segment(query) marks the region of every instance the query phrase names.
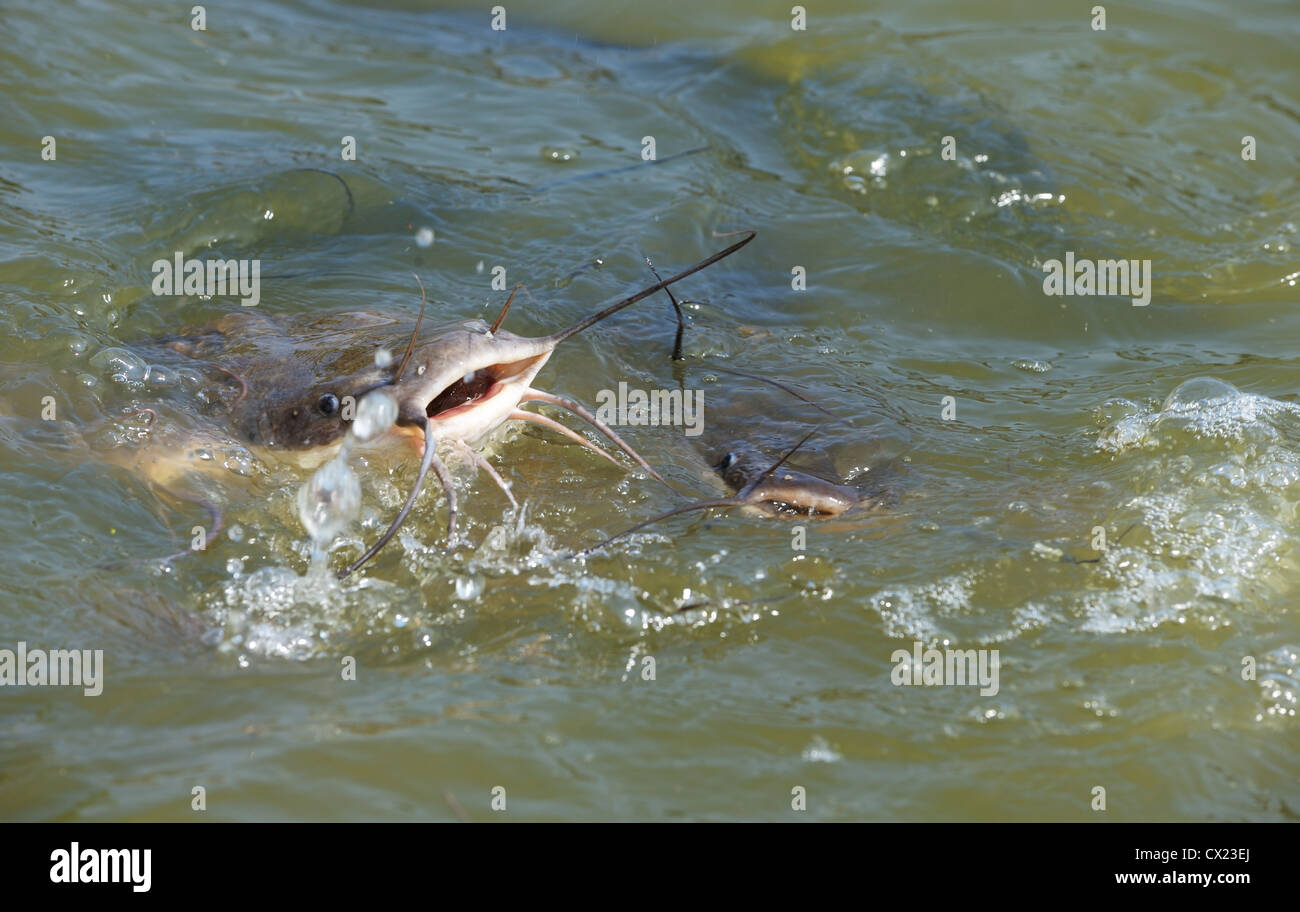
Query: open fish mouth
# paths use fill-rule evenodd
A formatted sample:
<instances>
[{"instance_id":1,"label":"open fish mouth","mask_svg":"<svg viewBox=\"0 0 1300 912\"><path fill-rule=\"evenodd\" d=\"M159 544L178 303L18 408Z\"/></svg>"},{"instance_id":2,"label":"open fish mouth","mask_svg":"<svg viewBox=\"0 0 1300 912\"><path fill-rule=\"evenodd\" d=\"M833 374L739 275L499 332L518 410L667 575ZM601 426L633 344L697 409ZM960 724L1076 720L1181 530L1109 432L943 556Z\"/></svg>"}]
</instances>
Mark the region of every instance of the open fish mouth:
<instances>
[{"instance_id":1,"label":"open fish mouth","mask_svg":"<svg viewBox=\"0 0 1300 912\"><path fill-rule=\"evenodd\" d=\"M468 372L428 401L424 408L425 417L436 422L464 416L486 404L512 386L526 386L529 378L536 374L548 357L549 353L513 361L499 362Z\"/></svg>"}]
</instances>

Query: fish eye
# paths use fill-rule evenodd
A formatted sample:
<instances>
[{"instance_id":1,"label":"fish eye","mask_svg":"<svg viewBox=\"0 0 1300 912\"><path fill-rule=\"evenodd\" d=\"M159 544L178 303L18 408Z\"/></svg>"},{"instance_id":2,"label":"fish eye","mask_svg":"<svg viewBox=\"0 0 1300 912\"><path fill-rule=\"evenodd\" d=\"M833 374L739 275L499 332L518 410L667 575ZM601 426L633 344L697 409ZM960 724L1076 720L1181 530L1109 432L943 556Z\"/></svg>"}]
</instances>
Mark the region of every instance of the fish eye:
<instances>
[{"instance_id":1,"label":"fish eye","mask_svg":"<svg viewBox=\"0 0 1300 912\"><path fill-rule=\"evenodd\" d=\"M734 453L729 452L724 455L719 467L723 470L729 469L734 463L736 459Z\"/></svg>"},{"instance_id":2,"label":"fish eye","mask_svg":"<svg viewBox=\"0 0 1300 912\"><path fill-rule=\"evenodd\" d=\"M338 411L339 405L339 401L337 396L331 393L327 393L322 396L317 404L318 410L324 415L329 416Z\"/></svg>"}]
</instances>

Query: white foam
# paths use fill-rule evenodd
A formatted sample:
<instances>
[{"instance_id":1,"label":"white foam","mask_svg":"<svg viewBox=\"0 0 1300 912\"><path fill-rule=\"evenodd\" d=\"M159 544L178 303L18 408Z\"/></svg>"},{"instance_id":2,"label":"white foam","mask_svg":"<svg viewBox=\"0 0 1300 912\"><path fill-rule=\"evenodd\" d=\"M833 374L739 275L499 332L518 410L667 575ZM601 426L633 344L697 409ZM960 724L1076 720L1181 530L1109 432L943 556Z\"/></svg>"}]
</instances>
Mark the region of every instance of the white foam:
<instances>
[{"instance_id":1,"label":"white foam","mask_svg":"<svg viewBox=\"0 0 1300 912\"><path fill-rule=\"evenodd\" d=\"M1114 510L1123 523L1135 522L1145 529L1146 542L1136 545L1126 542L1105 552L1097 568L1107 585L1084 594L1075 611L1086 631L1114 634L1192 620L1211 627L1221 626L1243 611L1264 611L1291 592L1300 576L1293 532L1300 498L1300 410L1293 404L1242 391L1214 378L1197 378L1181 384L1157 407L1143 408L1123 401L1106 404L1116 419L1098 435L1097 450L1112 454L1127 470L1137 492Z\"/></svg>"},{"instance_id":2,"label":"white foam","mask_svg":"<svg viewBox=\"0 0 1300 912\"><path fill-rule=\"evenodd\" d=\"M937 616L969 610L976 573L970 570L935 581L921 584L889 587L880 591L869 602L880 615L887 636L928 642L940 639L941 633Z\"/></svg>"}]
</instances>

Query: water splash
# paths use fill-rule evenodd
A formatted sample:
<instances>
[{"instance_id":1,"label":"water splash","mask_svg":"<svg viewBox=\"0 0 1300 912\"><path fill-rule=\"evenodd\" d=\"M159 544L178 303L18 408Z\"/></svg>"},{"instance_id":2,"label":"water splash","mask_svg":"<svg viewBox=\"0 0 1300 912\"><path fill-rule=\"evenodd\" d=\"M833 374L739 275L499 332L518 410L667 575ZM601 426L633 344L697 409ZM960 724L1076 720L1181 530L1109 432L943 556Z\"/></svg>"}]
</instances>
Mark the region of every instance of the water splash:
<instances>
[{"instance_id":1,"label":"water splash","mask_svg":"<svg viewBox=\"0 0 1300 912\"><path fill-rule=\"evenodd\" d=\"M346 451L341 451L338 457L322 466L299 489L297 500L299 518L312 540L312 567L323 563L326 546L357 517L360 507L360 485L356 474L348 462Z\"/></svg>"},{"instance_id":2,"label":"water splash","mask_svg":"<svg viewBox=\"0 0 1300 912\"><path fill-rule=\"evenodd\" d=\"M1246 611L1269 611L1291 596L1300 564L1290 530L1300 509L1300 444L1300 408L1290 403L1240 391L1225 381L1200 376L1180 384L1156 409L1117 399L1102 408L1108 423L1097 437L1096 448L1127 468L1136 491L1118 510L1116 526L1134 522L1145 529L1146 542L1108 550L1097 569L1111 585L1086 594L1077 610L1086 631L1121 632L1192 620L1214 629Z\"/></svg>"},{"instance_id":3,"label":"water splash","mask_svg":"<svg viewBox=\"0 0 1300 912\"><path fill-rule=\"evenodd\" d=\"M1126 400L1112 400L1103 409L1115 419L1099 436L1097 447L1100 451L1117 454L1136 448L1186 450L1188 444L1198 441L1208 441L1217 446L1226 443L1247 443L1265 446L1281 446L1300 421L1300 406L1258 395L1243 393L1229 383L1211 377L1199 377L1184 382L1168 395L1158 410L1145 409Z\"/></svg>"},{"instance_id":4,"label":"water splash","mask_svg":"<svg viewBox=\"0 0 1300 912\"><path fill-rule=\"evenodd\" d=\"M325 572L327 547L333 539L353 522L359 513L361 504L360 482L351 464L351 456L356 446L374 439L392 427L398 416L398 405L390 389L380 389L369 394L358 403L356 415L336 457L322 466L299 489L297 500L299 518L311 538L311 565L309 573L321 574Z\"/></svg>"}]
</instances>

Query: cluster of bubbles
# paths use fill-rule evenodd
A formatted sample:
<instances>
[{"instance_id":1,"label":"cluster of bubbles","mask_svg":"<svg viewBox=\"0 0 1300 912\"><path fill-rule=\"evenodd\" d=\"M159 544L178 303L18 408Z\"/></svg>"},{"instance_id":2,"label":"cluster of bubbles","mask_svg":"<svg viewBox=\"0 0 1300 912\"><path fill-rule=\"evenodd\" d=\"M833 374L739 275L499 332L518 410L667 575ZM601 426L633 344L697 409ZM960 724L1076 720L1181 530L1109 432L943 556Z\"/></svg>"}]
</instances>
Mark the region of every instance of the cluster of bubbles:
<instances>
[{"instance_id":1,"label":"cluster of bubbles","mask_svg":"<svg viewBox=\"0 0 1300 912\"><path fill-rule=\"evenodd\" d=\"M148 389L162 391L182 385L194 390L202 385L202 377L197 370L186 368L175 370L163 366L151 364L132 351L119 347L105 347L91 356L88 363L95 373L82 375L79 379L82 384L88 387L98 386L98 378L103 377L134 390ZM87 343L78 339L69 344L76 354L84 352Z\"/></svg>"},{"instance_id":2,"label":"cluster of bubbles","mask_svg":"<svg viewBox=\"0 0 1300 912\"><path fill-rule=\"evenodd\" d=\"M1098 438L1097 447L1099 451L1117 454L1133 449L1169 449L1183 452L1195 441L1217 441L1229 444L1253 444L1273 454L1288 452L1288 430L1300 421L1300 408L1292 403L1242 392L1229 383L1210 377L1197 377L1184 382L1168 395L1159 409L1152 409L1124 399L1111 400L1103 406L1102 415L1111 421ZM1244 458L1251 454L1242 449L1239 455Z\"/></svg>"},{"instance_id":3,"label":"cluster of bubbles","mask_svg":"<svg viewBox=\"0 0 1300 912\"><path fill-rule=\"evenodd\" d=\"M580 154L577 148L545 145L540 150L541 158L545 161L559 163L569 163L577 160Z\"/></svg>"},{"instance_id":4,"label":"cluster of bubbles","mask_svg":"<svg viewBox=\"0 0 1300 912\"><path fill-rule=\"evenodd\" d=\"M872 188L883 189L888 186L887 178L892 163L898 161L889 152L875 151L861 151L845 157L832 161L829 166L830 171L841 176L844 188L851 191L864 194ZM906 156L905 149L900 155Z\"/></svg>"}]
</instances>

